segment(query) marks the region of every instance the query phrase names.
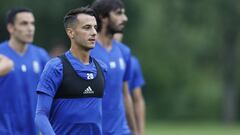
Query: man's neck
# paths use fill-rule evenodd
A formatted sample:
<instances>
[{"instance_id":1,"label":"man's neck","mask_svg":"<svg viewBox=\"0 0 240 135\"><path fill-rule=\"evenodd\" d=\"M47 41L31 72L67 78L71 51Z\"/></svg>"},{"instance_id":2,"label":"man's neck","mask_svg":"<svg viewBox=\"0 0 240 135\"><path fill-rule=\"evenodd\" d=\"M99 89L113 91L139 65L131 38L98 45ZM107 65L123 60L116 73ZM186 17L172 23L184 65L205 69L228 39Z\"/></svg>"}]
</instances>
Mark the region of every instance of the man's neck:
<instances>
[{"instance_id":1,"label":"man's neck","mask_svg":"<svg viewBox=\"0 0 240 135\"><path fill-rule=\"evenodd\" d=\"M99 32L98 36L98 40L105 49L109 51L112 49L112 43L113 35L108 33L107 32L102 30L103 31Z\"/></svg>"},{"instance_id":2,"label":"man's neck","mask_svg":"<svg viewBox=\"0 0 240 135\"><path fill-rule=\"evenodd\" d=\"M27 43L24 43L17 40L13 38L10 38L9 42L9 46L18 53L22 55L23 54L24 54L27 49L28 45L27 47Z\"/></svg>"},{"instance_id":3,"label":"man's neck","mask_svg":"<svg viewBox=\"0 0 240 135\"><path fill-rule=\"evenodd\" d=\"M83 64L88 65L90 62L90 52L85 50L81 48L76 46L77 45L71 45L70 51L73 53L71 54L83 63Z\"/></svg>"}]
</instances>

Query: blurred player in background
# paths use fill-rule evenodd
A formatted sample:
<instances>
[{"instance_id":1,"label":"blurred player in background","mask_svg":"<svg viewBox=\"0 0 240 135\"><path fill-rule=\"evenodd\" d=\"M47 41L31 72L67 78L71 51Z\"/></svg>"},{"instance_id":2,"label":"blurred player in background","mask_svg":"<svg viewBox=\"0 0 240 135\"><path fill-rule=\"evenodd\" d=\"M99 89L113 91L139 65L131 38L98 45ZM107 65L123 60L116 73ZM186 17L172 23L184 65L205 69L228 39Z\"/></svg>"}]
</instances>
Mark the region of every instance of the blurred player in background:
<instances>
[{"instance_id":1,"label":"blurred player in background","mask_svg":"<svg viewBox=\"0 0 240 135\"><path fill-rule=\"evenodd\" d=\"M0 54L4 55L13 61L14 65L10 71L4 75L0 77L0 135L36 135L36 130L34 122L34 116L36 107L37 95L35 91L38 82L43 69L45 65L49 58L47 53L45 50L34 45L32 43L34 37L35 29L35 21L34 16L31 10L24 8L17 8L9 11L7 15L7 30L10 35L10 39L0 44Z\"/></svg>"},{"instance_id":2,"label":"blurred player in background","mask_svg":"<svg viewBox=\"0 0 240 135\"><path fill-rule=\"evenodd\" d=\"M91 51L91 56L98 58L107 64L108 68L108 81L106 81L106 85L105 94L103 98L103 135L129 135L133 133L137 135L136 130L136 125L135 120L131 98L128 88L128 83L130 70L131 60L130 62L131 54L130 49L125 45L113 39L113 36L115 33L122 32L126 23L128 19L125 13L124 3L120 0L96 0L92 5L92 7L98 15L98 38L96 43L96 47ZM131 133L130 127L133 131Z\"/></svg>"},{"instance_id":3,"label":"blurred player in background","mask_svg":"<svg viewBox=\"0 0 240 135\"><path fill-rule=\"evenodd\" d=\"M134 112L136 119L137 128L139 135L144 135L145 123L145 102L144 98L142 94L142 87L145 83L143 75L141 69L141 67L138 60L135 56L131 56L131 76L129 82L129 87L133 100ZM122 42L123 37L123 33L118 33L114 34L114 39L119 40L117 41Z\"/></svg>"},{"instance_id":4,"label":"blurred player in background","mask_svg":"<svg viewBox=\"0 0 240 135\"><path fill-rule=\"evenodd\" d=\"M142 94L142 86L143 86L145 82L143 77L140 65L136 57L132 56L131 59L131 78L129 81L129 86L132 96L133 100L134 112L136 120L137 126L137 128L139 135L144 135L145 123L145 102L144 98Z\"/></svg>"}]
</instances>

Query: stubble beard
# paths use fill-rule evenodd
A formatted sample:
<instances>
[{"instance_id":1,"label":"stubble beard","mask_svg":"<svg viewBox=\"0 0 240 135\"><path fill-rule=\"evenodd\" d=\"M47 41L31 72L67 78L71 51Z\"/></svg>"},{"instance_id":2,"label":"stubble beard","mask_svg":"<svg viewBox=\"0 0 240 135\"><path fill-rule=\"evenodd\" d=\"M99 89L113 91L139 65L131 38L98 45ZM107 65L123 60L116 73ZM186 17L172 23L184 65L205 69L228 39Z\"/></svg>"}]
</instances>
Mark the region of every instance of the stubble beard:
<instances>
[{"instance_id":1,"label":"stubble beard","mask_svg":"<svg viewBox=\"0 0 240 135\"><path fill-rule=\"evenodd\" d=\"M124 27L120 29L120 27L118 30L116 25L115 27L112 25L108 25L107 30L108 33L112 35L114 35L116 33L123 33Z\"/></svg>"}]
</instances>

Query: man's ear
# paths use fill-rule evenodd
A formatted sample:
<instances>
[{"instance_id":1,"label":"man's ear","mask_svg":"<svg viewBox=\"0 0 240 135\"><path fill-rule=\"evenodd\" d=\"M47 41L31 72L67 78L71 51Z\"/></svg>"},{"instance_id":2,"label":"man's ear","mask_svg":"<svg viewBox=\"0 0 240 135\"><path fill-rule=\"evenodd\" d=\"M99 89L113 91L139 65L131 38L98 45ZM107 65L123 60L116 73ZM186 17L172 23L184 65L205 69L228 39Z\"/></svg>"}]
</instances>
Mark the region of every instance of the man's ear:
<instances>
[{"instance_id":1,"label":"man's ear","mask_svg":"<svg viewBox=\"0 0 240 135\"><path fill-rule=\"evenodd\" d=\"M74 38L74 32L72 28L66 28L66 32L69 38L72 39Z\"/></svg>"},{"instance_id":2,"label":"man's ear","mask_svg":"<svg viewBox=\"0 0 240 135\"><path fill-rule=\"evenodd\" d=\"M14 25L12 23L8 23L7 26L7 30L11 35L13 33L14 29Z\"/></svg>"}]
</instances>

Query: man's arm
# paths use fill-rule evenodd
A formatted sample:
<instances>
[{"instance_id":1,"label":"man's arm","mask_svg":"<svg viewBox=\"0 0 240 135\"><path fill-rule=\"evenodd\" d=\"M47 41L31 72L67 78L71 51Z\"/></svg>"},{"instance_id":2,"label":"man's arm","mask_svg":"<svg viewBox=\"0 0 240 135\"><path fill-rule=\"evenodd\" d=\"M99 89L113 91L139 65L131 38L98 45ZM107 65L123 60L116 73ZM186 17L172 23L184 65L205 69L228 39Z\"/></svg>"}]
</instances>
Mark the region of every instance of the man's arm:
<instances>
[{"instance_id":1,"label":"man's arm","mask_svg":"<svg viewBox=\"0 0 240 135\"><path fill-rule=\"evenodd\" d=\"M49 121L49 114L51 106L53 99L52 97L44 93L38 93L38 99L36 113L35 119L35 123L38 127L42 133L44 135L56 135Z\"/></svg>"},{"instance_id":2,"label":"man's arm","mask_svg":"<svg viewBox=\"0 0 240 135\"><path fill-rule=\"evenodd\" d=\"M127 120L128 120L128 124L130 128L134 135L137 135L138 134L137 129L136 123L134 115L133 105L131 97L129 92L128 83L126 80L123 84L123 85L124 101L125 105Z\"/></svg>"},{"instance_id":3,"label":"man's arm","mask_svg":"<svg viewBox=\"0 0 240 135\"><path fill-rule=\"evenodd\" d=\"M136 87L133 91L133 97L132 95L133 99L134 111L136 120L137 128L139 135L144 135L145 121L145 102L144 98L142 94L142 90L141 87Z\"/></svg>"},{"instance_id":4,"label":"man's arm","mask_svg":"<svg viewBox=\"0 0 240 135\"><path fill-rule=\"evenodd\" d=\"M6 75L12 68L14 65L13 61L8 58L5 56L0 54L0 76Z\"/></svg>"}]
</instances>

